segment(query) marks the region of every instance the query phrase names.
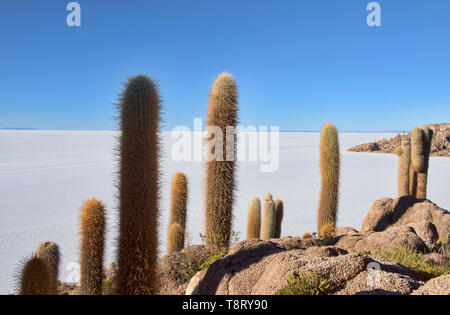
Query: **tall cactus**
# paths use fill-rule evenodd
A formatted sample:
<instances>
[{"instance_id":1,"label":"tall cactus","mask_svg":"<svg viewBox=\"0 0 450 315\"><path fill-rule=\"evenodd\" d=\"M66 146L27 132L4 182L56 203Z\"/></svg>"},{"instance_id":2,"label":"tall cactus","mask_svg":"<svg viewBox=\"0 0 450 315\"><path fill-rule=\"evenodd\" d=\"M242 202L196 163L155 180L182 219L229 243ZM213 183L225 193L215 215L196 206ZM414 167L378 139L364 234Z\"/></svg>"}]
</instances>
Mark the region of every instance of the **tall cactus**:
<instances>
[{"instance_id":1,"label":"tall cactus","mask_svg":"<svg viewBox=\"0 0 450 315\"><path fill-rule=\"evenodd\" d=\"M58 279L59 274L60 252L59 248L56 243L52 242L45 241L40 244L38 248L36 253L36 257L43 260L47 263L50 268L52 282L51 283L51 289L52 295L57 295Z\"/></svg>"},{"instance_id":2,"label":"tall cactus","mask_svg":"<svg viewBox=\"0 0 450 315\"><path fill-rule=\"evenodd\" d=\"M25 261L22 268L21 272L19 276L19 295L53 295L53 284L51 266L44 260L33 255L33 256Z\"/></svg>"},{"instance_id":3,"label":"tall cactus","mask_svg":"<svg viewBox=\"0 0 450 315\"><path fill-rule=\"evenodd\" d=\"M147 77L141 75L130 79L127 83L119 104L121 133L119 146L120 164L119 185L119 225L117 293L123 295L144 295L158 293L156 268L157 258L159 209L159 145L160 101L158 91L155 83Z\"/></svg>"},{"instance_id":4,"label":"tall cactus","mask_svg":"<svg viewBox=\"0 0 450 315\"><path fill-rule=\"evenodd\" d=\"M411 153L411 147L409 139L403 139L400 147L397 148L395 153L399 156L398 179L398 196L406 196L410 194L410 175Z\"/></svg>"},{"instance_id":5,"label":"tall cactus","mask_svg":"<svg viewBox=\"0 0 450 315\"><path fill-rule=\"evenodd\" d=\"M259 238L260 236L261 224L261 203L259 198L255 196L250 200L249 206L247 225L247 239L255 238Z\"/></svg>"},{"instance_id":6,"label":"tall cactus","mask_svg":"<svg viewBox=\"0 0 450 315\"><path fill-rule=\"evenodd\" d=\"M184 235L186 227L187 201L188 192L187 181L186 175L180 172L174 176L172 183L171 194L171 208L169 222L167 249L167 253L170 253L169 247L170 239L172 235L170 231L172 224L178 223L183 231L183 242L182 246L184 247Z\"/></svg>"},{"instance_id":7,"label":"tall cactus","mask_svg":"<svg viewBox=\"0 0 450 315\"><path fill-rule=\"evenodd\" d=\"M425 199L427 195L427 181L428 173L429 159L431 148L431 144L433 133L426 124L422 129L417 127L412 130L411 137L411 165L414 171L414 178L410 179L414 182L411 185L411 194L417 198Z\"/></svg>"},{"instance_id":8,"label":"tall cactus","mask_svg":"<svg viewBox=\"0 0 450 315\"><path fill-rule=\"evenodd\" d=\"M269 240L275 236L276 219L275 204L273 200L272 196L269 192L266 196L264 204L263 218L261 234L261 239L264 240Z\"/></svg>"},{"instance_id":9,"label":"tall cactus","mask_svg":"<svg viewBox=\"0 0 450 315\"><path fill-rule=\"evenodd\" d=\"M339 186L340 166L340 156L338 136L338 132L335 126L330 123L324 125L321 131L320 150L321 189L317 221L317 229L319 236L323 225L329 223L335 227L336 225L338 205Z\"/></svg>"},{"instance_id":10,"label":"tall cactus","mask_svg":"<svg viewBox=\"0 0 450 315\"><path fill-rule=\"evenodd\" d=\"M275 209L276 223L275 227L274 238L280 238L281 236L281 230L282 222L284 214L284 207L283 203L281 199L276 199L275 202Z\"/></svg>"},{"instance_id":11,"label":"tall cactus","mask_svg":"<svg viewBox=\"0 0 450 315\"><path fill-rule=\"evenodd\" d=\"M81 244L80 249L80 262L81 268L80 291L82 295L102 295L103 265L105 238L105 207L99 200L92 198L83 205L80 215Z\"/></svg>"},{"instance_id":12,"label":"tall cactus","mask_svg":"<svg viewBox=\"0 0 450 315\"><path fill-rule=\"evenodd\" d=\"M237 112L238 108L237 99L237 87L234 79L230 74L222 73L215 80L210 91L207 120L207 124L210 131L215 128L214 132L210 132L206 139L206 146L210 148L210 153L207 149L206 200L206 240L207 246L211 249L225 249L229 247L232 225L234 198L235 182L236 138L235 129L237 122Z\"/></svg>"},{"instance_id":13,"label":"tall cactus","mask_svg":"<svg viewBox=\"0 0 450 315\"><path fill-rule=\"evenodd\" d=\"M171 254L176 252L180 252L184 247L185 231L183 227L177 222L173 222L169 228L168 236L167 253L167 254Z\"/></svg>"}]
</instances>

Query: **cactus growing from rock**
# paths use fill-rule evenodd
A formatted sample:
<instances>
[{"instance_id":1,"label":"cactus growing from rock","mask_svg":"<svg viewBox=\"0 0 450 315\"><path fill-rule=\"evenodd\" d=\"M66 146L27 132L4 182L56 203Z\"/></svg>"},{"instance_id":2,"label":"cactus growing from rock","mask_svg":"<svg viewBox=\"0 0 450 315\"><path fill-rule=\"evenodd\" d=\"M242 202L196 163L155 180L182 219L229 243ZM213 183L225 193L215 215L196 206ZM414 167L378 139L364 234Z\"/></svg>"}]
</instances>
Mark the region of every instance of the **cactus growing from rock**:
<instances>
[{"instance_id":1,"label":"cactus growing from rock","mask_svg":"<svg viewBox=\"0 0 450 315\"><path fill-rule=\"evenodd\" d=\"M54 290L53 275L51 267L44 259L38 258L34 255L25 261L22 268L21 272L19 276L19 295L52 295Z\"/></svg>"},{"instance_id":2,"label":"cactus growing from rock","mask_svg":"<svg viewBox=\"0 0 450 315\"><path fill-rule=\"evenodd\" d=\"M174 222L169 228L168 237L167 254L171 254L176 252L180 252L184 247L185 231L183 227L178 222Z\"/></svg>"},{"instance_id":3,"label":"cactus growing from rock","mask_svg":"<svg viewBox=\"0 0 450 315\"><path fill-rule=\"evenodd\" d=\"M395 153L399 156L398 177L398 196L406 196L410 194L410 175L411 153L411 147L409 139L403 139L401 146L397 148Z\"/></svg>"},{"instance_id":4,"label":"cactus growing from rock","mask_svg":"<svg viewBox=\"0 0 450 315\"><path fill-rule=\"evenodd\" d=\"M421 129L417 127L412 130L411 135L411 165L414 171L413 175L414 177L410 179L411 183L411 195L415 196L416 198L425 199L427 194L427 182L429 161L429 157L431 149L431 143L433 135L432 131L426 125Z\"/></svg>"},{"instance_id":5,"label":"cactus growing from rock","mask_svg":"<svg viewBox=\"0 0 450 315\"><path fill-rule=\"evenodd\" d=\"M284 214L284 208L283 203L281 199L276 199L275 202L275 209L276 223L275 227L274 238L280 238L281 236L281 230L282 222Z\"/></svg>"},{"instance_id":6,"label":"cactus growing from rock","mask_svg":"<svg viewBox=\"0 0 450 315\"><path fill-rule=\"evenodd\" d=\"M36 253L36 257L43 260L47 263L50 268L52 282L51 285L51 294L56 296L57 292L58 280L59 273L60 253L59 247L56 243L52 242L45 241L40 244L38 248Z\"/></svg>"},{"instance_id":7,"label":"cactus growing from rock","mask_svg":"<svg viewBox=\"0 0 450 315\"><path fill-rule=\"evenodd\" d=\"M336 127L330 123L324 125L321 131L320 152L321 189L317 220L317 228L319 236L323 225L330 223L335 227L336 225L338 205L339 183L340 169L340 158L338 134Z\"/></svg>"},{"instance_id":8,"label":"cactus growing from rock","mask_svg":"<svg viewBox=\"0 0 450 315\"><path fill-rule=\"evenodd\" d=\"M429 161L431 152L431 148L433 136L433 132L428 125L424 125L422 128L424 143L424 147L423 151L424 153L424 171L417 173L417 198L422 199L427 199L427 185L428 177Z\"/></svg>"},{"instance_id":9,"label":"cactus growing from rock","mask_svg":"<svg viewBox=\"0 0 450 315\"><path fill-rule=\"evenodd\" d=\"M247 227L247 239L255 238L259 238L260 237L261 225L261 203L259 198L255 196L251 199L251 200L249 204L248 216Z\"/></svg>"},{"instance_id":10,"label":"cactus growing from rock","mask_svg":"<svg viewBox=\"0 0 450 315\"><path fill-rule=\"evenodd\" d=\"M183 231L183 247L184 245L184 234L186 227L187 201L188 192L187 181L186 175L180 172L174 176L172 183L171 192L171 208L169 222L167 249L167 253L169 253L169 240L172 236L170 233L170 228L174 223L178 223L181 227Z\"/></svg>"},{"instance_id":11,"label":"cactus growing from rock","mask_svg":"<svg viewBox=\"0 0 450 315\"><path fill-rule=\"evenodd\" d=\"M230 74L222 73L215 80L211 88L209 99L207 121L209 133L205 140L207 149L206 152L206 208L206 243L209 248L213 250L219 250L228 249L232 230L232 220L233 216L232 211L234 205L236 145L236 138L235 129L237 122L237 87L234 79Z\"/></svg>"},{"instance_id":12,"label":"cactus growing from rock","mask_svg":"<svg viewBox=\"0 0 450 315\"><path fill-rule=\"evenodd\" d=\"M261 235L261 239L264 240L269 240L275 236L276 219L275 204L273 200L272 196L269 192L266 196L264 203L263 217Z\"/></svg>"},{"instance_id":13,"label":"cactus growing from rock","mask_svg":"<svg viewBox=\"0 0 450 315\"><path fill-rule=\"evenodd\" d=\"M118 189L119 193L119 223L117 293L123 295L145 295L158 293L156 270L158 239L159 205L159 145L160 101L156 84L146 76L141 75L128 80L119 104L121 133L119 143L120 168Z\"/></svg>"},{"instance_id":14,"label":"cactus growing from rock","mask_svg":"<svg viewBox=\"0 0 450 315\"><path fill-rule=\"evenodd\" d=\"M105 207L99 200L92 198L83 205L80 216L81 245L80 248L80 263L81 267L80 292L83 295L102 295L103 267L104 250L105 236Z\"/></svg>"}]
</instances>

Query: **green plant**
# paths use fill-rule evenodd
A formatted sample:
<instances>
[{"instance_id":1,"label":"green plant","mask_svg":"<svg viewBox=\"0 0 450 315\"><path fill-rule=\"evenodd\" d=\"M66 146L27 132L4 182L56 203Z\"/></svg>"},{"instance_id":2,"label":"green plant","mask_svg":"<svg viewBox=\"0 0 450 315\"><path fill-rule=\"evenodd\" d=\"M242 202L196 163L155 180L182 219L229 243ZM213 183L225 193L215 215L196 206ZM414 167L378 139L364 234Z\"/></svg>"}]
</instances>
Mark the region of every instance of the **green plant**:
<instances>
[{"instance_id":1,"label":"green plant","mask_svg":"<svg viewBox=\"0 0 450 315\"><path fill-rule=\"evenodd\" d=\"M340 168L340 156L338 134L336 127L330 123L328 123L322 127L320 145L320 159L321 185L320 198L317 219L317 228L319 235L323 225L329 223L336 227L338 204Z\"/></svg>"},{"instance_id":2,"label":"green plant","mask_svg":"<svg viewBox=\"0 0 450 315\"><path fill-rule=\"evenodd\" d=\"M114 284L111 280L107 279L104 279L102 282L102 295L113 295L115 291Z\"/></svg>"},{"instance_id":3,"label":"green plant","mask_svg":"<svg viewBox=\"0 0 450 315\"><path fill-rule=\"evenodd\" d=\"M448 238L442 238L438 239L436 246L434 250L436 252L448 258L450 258L450 237Z\"/></svg>"},{"instance_id":4,"label":"green plant","mask_svg":"<svg viewBox=\"0 0 450 315\"><path fill-rule=\"evenodd\" d=\"M396 148L396 153L399 157L398 178L398 196L406 196L410 194L410 176L411 154L411 147L409 139L403 139L400 147Z\"/></svg>"},{"instance_id":5,"label":"green plant","mask_svg":"<svg viewBox=\"0 0 450 315\"><path fill-rule=\"evenodd\" d=\"M378 255L385 258L396 262L417 272L425 280L429 280L436 277L443 275L450 274L450 267L446 266L434 265L426 263L424 255L410 248L400 245L387 250L381 251Z\"/></svg>"},{"instance_id":6,"label":"green plant","mask_svg":"<svg viewBox=\"0 0 450 315\"><path fill-rule=\"evenodd\" d=\"M235 185L236 138L235 127L237 123L237 87L234 79L230 74L222 73L215 79L210 92L207 118L208 134L206 138L207 155L206 174L206 244L212 250L221 250L229 247L233 216L232 211L234 203Z\"/></svg>"},{"instance_id":7,"label":"green plant","mask_svg":"<svg viewBox=\"0 0 450 315\"><path fill-rule=\"evenodd\" d=\"M275 236L276 219L275 204L273 200L272 196L269 192L266 196L264 203L263 220L262 222L261 237L262 240L269 240Z\"/></svg>"},{"instance_id":8,"label":"green plant","mask_svg":"<svg viewBox=\"0 0 450 315\"><path fill-rule=\"evenodd\" d=\"M289 276L287 280L287 284L281 289L277 293L277 295L326 295L334 290L334 286L332 282L325 278L313 272L309 271L304 271L300 273L293 273Z\"/></svg>"},{"instance_id":9,"label":"green plant","mask_svg":"<svg viewBox=\"0 0 450 315\"><path fill-rule=\"evenodd\" d=\"M119 192L119 224L117 293L123 295L146 295L158 293L157 282L157 260L159 209L159 152L160 144L159 133L160 113L161 109L158 91L155 83L147 77L140 75L128 80L119 103L121 134L119 138L119 153L120 159L118 188Z\"/></svg>"},{"instance_id":10,"label":"green plant","mask_svg":"<svg viewBox=\"0 0 450 315\"><path fill-rule=\"evenodd\" d=\"M167 254L171 254L176 252L180 252L184 247L184 244L185 232L182 226L178 222L174 222L169 228L168 239L167 250Z\"/></svg>"},{"instance_id":11,"label":"green plant","mask_svg":"<svg viewBox=\"0 0 450 315\"><path fill-rule=\"evenodd\" d=\"M40 244L38 248L36 253L36 257L45 261L50 267L52 282L51 289L52 295L57 295L58 279L59 271L60 255L60 251L58 246L56 243L52 242L45 241Z\"/></svg>"},{"instance_id":12,"label":"green plant","mask_svg":"<svg viewBox=\"0 0 450 315\"><path fill-rule=\"evenodd\" d=\"M276 220L275 227L274 238L280 238L281 236L281 229L284 212L284 207L283 203L281 199L276 199L275 202L275 214Z\"/></svg>"},{"instance_id":13,"label":"green plant","mask_svg":"<svg viewBox=\"0 0 450 315\"><path fill-rule=\"evenodd\" d=\"M174 236L170 234L170 228L173 223L178 223L183 231L183 248L184 246L184 232L186 229L187 202L188 191L187 182L187 176L183 173L180 172L175 174L172 182L171 193L171 206L169 222L168 237L168 247L169 245L169 237ZM169 253L169 246L166 251Z\"/></svg>"},{"instance_id":14,"label":"green plant","mask_svg":"<svg viewBox=\"0 0 450 315\"><path fill-rule=\"evenodd\" d=\"M53 295L53 283L51 267L45 260L36 257L34 254L31 258L24 260L21 272L19 276L19 295Z\"/></svg>"},{"instance_id":15,"label":"green plant","mask_svg":"<svg viewBox=\"0 0 450 315\"><path fill-rule=\"evenodd\" d=\"M226 252L224 251L218 250L213 252L208 255L203 263L199 266L200 268L200 270L206 271L213 263L220 259L221 259L226 256Z\"/></svg>"},{"instance_id":16,"label":"green plant","mask_svg":"<svg viewBox=\"0 0 450 315\"><path fill-rule=\"evenodd\" d=\"M80 295L102 295L103 264L105 239L105 231L106 227L105 218L105 207L98 199L92 198L85 202L81 210L80 217L80 232L81 236L80 257Z\"/></svg>"},{"instance_id":17,"label":"green plant","mask_svg":"<svg viewBox=\"0 0 450 315\"><path fill-rule=\"evenodd\" d=\"M249 206L247 225L247 239L255 238L259 238L260 236L261 224L261 203L258 197L254 196L251 200Z\"/></svg>"}]
</instances>

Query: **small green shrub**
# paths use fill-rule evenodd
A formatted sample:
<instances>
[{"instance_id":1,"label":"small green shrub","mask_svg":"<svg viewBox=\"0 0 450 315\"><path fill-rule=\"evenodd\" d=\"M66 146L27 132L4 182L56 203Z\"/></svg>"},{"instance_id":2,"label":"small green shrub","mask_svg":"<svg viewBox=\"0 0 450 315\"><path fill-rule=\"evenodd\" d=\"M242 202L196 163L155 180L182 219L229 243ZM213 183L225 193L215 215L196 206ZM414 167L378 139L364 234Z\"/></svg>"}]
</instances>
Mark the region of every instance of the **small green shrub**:
<instances>
[{"instance_id":1,"label":"small green shrub","mask_svg":"<svg viewBox=\"0 0 450 315\"><path fill-rule=\"evenodd\" d=\"M309 271L305 271L301 273L293 273L289 276L287 280L287 284L281 289L277 293L277 295L326 295L333 291L334 287L332 283L327 279L313 272Z\"/></svg>"},{"instance_id":2,"label":"small green shrub","mask_svg":"<svg viewBox=\"0 0 450 315\"><path fill-rule=\"evenodd\" d=\"M398 263L413 270L423 277L424 280L429 280L433 278L438 277L442 275L450 274L450 267L446 266L433 265L426 263L424 255L412 249L408 248L404 246L398 246L391 249L380 252L379 255L380 256Z\"/></svg>"},{"instance_id":3,"label":"small green shrub","mask_svg":"<svg viewBox=\"0 0 450 315\"><path fill-rule=\"evenodd\" d=\"M102 282L102 294L105 295L113 295L114 289L114 285L112 281L107 279L104 279Z\"/></svg>"},{"instance_id":4,"label":"small green shrub","mask_svg":"<svg viewBox=\"0 0 450 315\"><path fill-rule=\"evenodd\" d=\"M205 261L200 265L200 270L206 271L204 270L206 270L216 261L223 258L226 254L226 252L224 251L214 251L206 257Z\"/></svg>"}]
</instances>

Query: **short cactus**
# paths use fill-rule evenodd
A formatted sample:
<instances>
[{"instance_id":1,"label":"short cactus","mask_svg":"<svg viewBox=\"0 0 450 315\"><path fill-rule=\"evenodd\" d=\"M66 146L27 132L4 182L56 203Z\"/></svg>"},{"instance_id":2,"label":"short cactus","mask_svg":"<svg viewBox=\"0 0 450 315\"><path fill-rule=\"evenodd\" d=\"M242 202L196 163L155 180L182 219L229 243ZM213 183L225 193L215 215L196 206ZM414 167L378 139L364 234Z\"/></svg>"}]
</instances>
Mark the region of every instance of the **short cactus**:
<instances>
[{"instance_id":1,"label":"short cactus","mask_svg":"<svg viewBox=\"0 0 450 315\"><path fill-rule=\"evenodd\" d=\"M321 189L317 220L317 229L320 237L323 225L328 224L328 223L335 227L336 226L338 205L339 186L340 166L340 158L338 134L336 127L330 123L324 125L321 132L320 149Z\"/></svg>"},{"instance_id":2,"label":"short cactus","mask_svg":"<svg viewBox=\"0 0 450 315\"><path fill-rule=\"evenodd\" d=\"M206 170L207 168L206 181L206 245L212 250L223 250L229 247L232 230L233 209L235 196L236 148L236 136L235 129L237 122L237 112L238 108L237 97L237 87L234 79L230 74L222 73L215 80L210 91L209 100L207 122L208 129L215 128L216 130L212 130L206 138L207 156ZM222 135L214 133L218 129L221 130Z\"/></svg>"},{"instance_id":3,"label":"short cactus","mask_svg":"<svg viewBox=\"0 0 450 315\"><path fill-rule=\"evenodd\" d=\"M51 276L52 280L52 285L51 287L52 295L57 295L58 279L59 274L60 252L59 248L56 243L52 242L45 241L40 244L38 248L36 253L36 257L45 261L50 267Z\"/></svg>"},{"instance_id":4,"label":"short cactus","mask_svg":"<svg viewBox=\"0 0 450 315\"><path fill-rule=\"evenodd\" d=\"M174 222L169 228L168 239L167 254L171 254L176 252L180 252L184 247L185 231L181 225L180 223Z\"/></svg>"},{"instance_id":5,"label":"short cactus","mask_svg":"<svg viewBox=\"0 0 450 315\"><path fill-rule=\"evenodd\" d=\"M118 186L119 196L119 222L118 255L117 294L124 295L146 295L158 293L157 282L158 233L159 211L159 150L160 144L159 133L160 113L161 109L158 91L155 83L147 77L142 75L130 79L127 83L119 104L121 133L119 147L120 165Z\"/></svg>"},{"instance_id":6,"label":"short cactus","mask_svg":"<svg viewBox=\"0 0 450 315\"><path fill-rule=\"evenodd\" d=\"M21 272L19 276L20 283L19 284L19 295L53 295L53 288L54 284L52 278L53 278L53 274L51 270L51 266L44 260L36 257L36 255L34 255L25 261L22 268Z\"/></svg>"},{"instance_id":7,"label":"short cactus","mask_svg":"<svg viewBox=\"0 0 450 315\"><path fill-rule=\"evenodd\" d=\"M178 223L181 227L183 231L183 236L186 229L187 200L188 193L187 180L185 174L181 173L177 173L174 177L172 182L171 195L171 208L169 222L167 249L168 254L169 252L169 238L173 236L170 235L170 228L173 223ZM183 237L183 246L184 244L184 235Z\"/></svg>"},{"instance_id":8,"label":"short cactus","mask_svg":"<svg viewBox=\"0 0 450 315\"><path fill-rule=\"evenodd\" d=\"M276 222L275 229L274 238L280 238L281 236L281 230L282 222L284 214L284 208L283 203L281 199L276 199L275 202L275 210Z\"/></svg>"},{"instance_id":9,"label":"short cactus","mask_svg":"<svg viewBox=\"0 0 450 315\"><path fill-rule=\"evenodd\" d=\"M397 148L395 153L399 156L398 179L398 196L406 196L410 194L410 175L411 153L411 148L410 143L408 139L403 139L401 146Z\"/></svg>"},{"instance_id":10,"label":"short cactus","mask_svg":"<svg viewBox=\"0 0 450 315\"><path fill-rule=\"evenodd\" d=\"M272 196L269 192L266 196L264 204L263 218L261 234L261 239L264 240L269 240L275 236L276 219L275 204L273 200Z\"/></svg>"},{"instance_id":11,"label":"short cactus","mask_svg":"<svg viewBox=\"0 0 450 315\"><path fill-rule=\"evenodd\" d=\"M311 239L313 238L313 235L310 233L307 232L302 235L302 240Z\"/></svg>"},{"instance_id":12,"label":"short cactus","mask_svg":"<svg viewBox=\"0 0 450 315\"><path fill-rule=\"evenodd\" d=\"M261 224L261 203L259 198L255 196L250 200L249 206L247 225L247 239L255 238L259 238L260 236Z\"/></svg>"},{"instance_id":13,"label":"short cactus","mask_svg":"<svg viewBox=\"0 0 450 315\"><path fill-rule=\"evenodd\" d=\"M102 295L103 268L103 264L105 240L105 230L106 226L105 221L105 207L99 200L92 198L83 205L80 216L81 243L80 250L81 280L80 278L80 294L85 295Z\"/></svg>"}]
</instances>

